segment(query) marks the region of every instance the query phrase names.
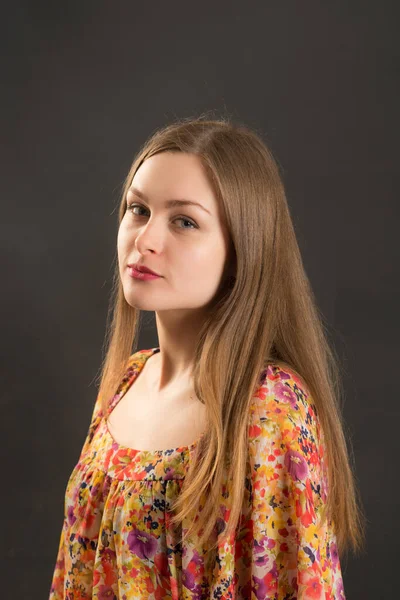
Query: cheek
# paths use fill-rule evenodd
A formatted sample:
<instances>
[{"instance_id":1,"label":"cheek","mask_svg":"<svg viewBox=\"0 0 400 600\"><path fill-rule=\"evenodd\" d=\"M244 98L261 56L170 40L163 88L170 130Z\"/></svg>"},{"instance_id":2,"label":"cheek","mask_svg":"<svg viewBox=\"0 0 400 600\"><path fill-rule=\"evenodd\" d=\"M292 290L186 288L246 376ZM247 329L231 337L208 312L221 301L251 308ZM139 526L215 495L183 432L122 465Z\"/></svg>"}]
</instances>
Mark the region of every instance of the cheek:
<instances>
[{"instance_id":1,"label":"cheek","mask_svg":"<svg viewBox=\"0 0 400 600\"><path fill-rule=\"evenodd\" d=\"M128 244L129 240L128 232L127 231L126 226L123 225L123 222L119 228L117 238L117 246L119 250L122 250Z\"/></svg>"},{"instance_id":2,"label":"cheek","mask_svg":"<svg viewBox=\"0 0 400 600\"><path fill-rule=\"evenodd\" d=\"M199 264L217 271L220 265L224 263L226 256L226 250L222 239L210 236L204 244L195 249L193 253L193 260Z\"/></svg>"},{"instance_id":3,"label":"cheek","mask_svg":"<svg viewBox=\"0 0 400 600\"><path fill-rule=\"evenodd\" d=\"M211 240L210 238L209 242L192 249L186 253L179 253L179 259L183 270L187 273L189 278L198 279L200 275L207 280L211 282L219 279L222 273L226 257L225 247L217 240Z\"/></svg>"}]
</instances>

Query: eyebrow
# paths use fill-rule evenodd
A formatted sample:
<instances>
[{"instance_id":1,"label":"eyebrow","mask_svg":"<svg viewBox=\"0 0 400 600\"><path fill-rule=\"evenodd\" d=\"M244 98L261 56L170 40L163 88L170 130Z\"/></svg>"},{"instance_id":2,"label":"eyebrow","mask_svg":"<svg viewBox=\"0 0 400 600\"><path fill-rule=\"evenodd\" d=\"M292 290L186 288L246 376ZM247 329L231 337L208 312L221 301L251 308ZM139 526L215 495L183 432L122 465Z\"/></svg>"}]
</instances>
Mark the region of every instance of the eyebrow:
<instances>
[{"instance_id":1,"label":"eyebrow","mask_svg":"<svg viewBox=\"0 0 400 600\"><path fill-rule=\"evenodd\" d=\"M191 200L185 199L170 199L165 201L165 205L169 208L188 205L192 206L196 206L207 212L207 213L211 215L210 211L203 206L199 203ZM140 190L134 187L130 187L128 190L147 202L149 202L148 197Z\"/></svg>"}]
</instances>

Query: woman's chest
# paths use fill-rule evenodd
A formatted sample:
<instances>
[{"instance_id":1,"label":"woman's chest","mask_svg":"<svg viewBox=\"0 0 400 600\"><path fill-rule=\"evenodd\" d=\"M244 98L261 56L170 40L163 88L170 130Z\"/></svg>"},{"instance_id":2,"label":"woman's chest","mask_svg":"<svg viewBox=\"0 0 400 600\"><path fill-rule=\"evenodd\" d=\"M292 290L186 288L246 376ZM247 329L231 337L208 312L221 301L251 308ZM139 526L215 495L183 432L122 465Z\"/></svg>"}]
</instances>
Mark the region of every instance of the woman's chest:
<instances>
[{"instance_id":1,"label":"woman's chest","mask_svg":"<svg viewBox=\"0 0 400 600\"><path fill-rule=\"evenodd\" d=\"M114 441L123 446L140 450L161 450L189 446L198 439L206 428L206 417L205 406L196 398L190 399L190 392L185 393L181 390L170 390L168 396L156 396L148 397L147 391L140 383L140 376L127 391L111 412L107 422L108 430Z\"/></svg>"}]
</instances>

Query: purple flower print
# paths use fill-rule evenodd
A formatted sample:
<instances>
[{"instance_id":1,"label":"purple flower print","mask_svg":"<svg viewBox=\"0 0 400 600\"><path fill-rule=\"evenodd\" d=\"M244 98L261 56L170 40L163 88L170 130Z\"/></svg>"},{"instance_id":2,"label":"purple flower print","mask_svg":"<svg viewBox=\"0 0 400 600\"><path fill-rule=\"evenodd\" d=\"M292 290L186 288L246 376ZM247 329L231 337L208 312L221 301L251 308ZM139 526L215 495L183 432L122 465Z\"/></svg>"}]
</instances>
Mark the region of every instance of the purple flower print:
<instances>
[{"instance_id":1,"label":"purple flower print","mask_svg":"<svg viewBox=\"0 0 400 600\"><path fill-rule=\"evenodd\" d=\"M308 466L303 456L298 452L293 450L289 450L285 455L284 463L287 470L290 474L293 479L303 481L308 475Z\"/></svg>"},{"instance_id":2,"label":"purple flower print","mask_svg":"<svg viewBox=\"0 0 400 600\"><path fill-rule=\"evenodd\" d=\"M283 368L279 367L280 374L280 378L283 379L291 379L292 377L292 376L283 370L281 369Z\"/></svg>"},{"instance_id":3,"label":"purple flower print","mask_svg":"<svg viewBox=\"0 0 400 600\"><path fill-rule=\"evenodd\" d=\"M333 567L336 569L338 565L339 561L339 556L337 546L335 542L331 542L329 549L332 563Z\"/></svg>"},{"instance_id":4,"label":"purple flower print","mask_svg":"<svg viewBox=\"0 0 400 600\"><path fill-rule=\"evenodd\" d=\"M281 400L290 404L294 408L296 408L298 400L296 395L292 389L281 382L277 382L274 388L274 392L278 400Z\"/></svg>"},{"instance_id":5,"label":"purple flower print","mask_svg":"<svg viewBox=\"0 0 400 600\"><path fill-rule=\"evenodd\" d=\"M276 541L266 536L262 536L259 541L254 539L253 543L255 558L255 564L258 566L266 566L271 560L271 554L265 550L270 550L274 548L276 544Z\"/></svg>"},{"instance_id":6,"label":"purple flower print","mask_svg":"<svg viewBox=\"0 0 400 600\"><path fill-rule=\"evenodd\" d=\"M73 506L69 506L67 512L67 516L69 525L73 525L75 523L76 519L76 518L73 511Z\"/></svg>"},{"instance_id":7,"label":"purple flower print","mask_svg":"<svg viewBox=\"0 0 400 600\"><path fill-rule=\"evenodd\" d=\"M338 600L345 600L345 595L343 581L341 578L338 582L337 587L337 596Z\"/></svg>"},{"instance_id":8,"label":"purple flower print","mask_svg":"<svg viewBox=\"0 0 400 600\"><path fill-rule=\"evenodd\" d=\"M132 529L128 535L127 540L129 550L140 558L145 559L153 557L156 552L157 548L157 540L152 536L148 533L137 529Z\"/></svg>"},{"instance_id":9,"label":"purple flower print","mask_svg":"<svg viewBox=\"0 0 400 600\"><path fill-rule=\"evenodd\" d=\"M183 569L182 574L182 583L184 587L190 590L192 598L201 599L201 588L200 584L196 580L196 573L198 573L201 564L201 560L198 552L195 550L193 553L191 560L191 566L195 564L195 568L190 568Z\"/></svg>"},{"instance_id":10,"label":"purple flower print","mask_svg":"<svg viewBox=\"0 0 400 600\"><path fill-rule=\"evenodd\" d=\"M253 587L253 592L257 600L263 600L268 597L271 597L270 594L275 591L275 588L278 575L278 571L275 562L274 565L268 573L269 577L259 578L254 575L252 577ZM267 578L268 582L265 581Z\"/></svg>"}]
</instances>

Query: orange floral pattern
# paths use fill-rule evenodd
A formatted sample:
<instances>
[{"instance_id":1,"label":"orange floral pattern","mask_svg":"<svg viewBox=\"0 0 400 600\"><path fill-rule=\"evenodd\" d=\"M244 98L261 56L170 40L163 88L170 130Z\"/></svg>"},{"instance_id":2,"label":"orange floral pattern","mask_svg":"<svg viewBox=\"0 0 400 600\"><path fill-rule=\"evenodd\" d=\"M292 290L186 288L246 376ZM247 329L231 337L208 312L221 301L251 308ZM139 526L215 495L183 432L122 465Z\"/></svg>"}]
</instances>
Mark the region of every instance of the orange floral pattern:
<instances>
[{"instance_id":1,"label":"orange floral pattern","mask_svg":"<svg viewBox=\"0 0 400 600\"><path fill-rule=\"evenodd\" d=\"M91 598L101 600L192 600L213 599L262 600L345 600L341 568L336 542L334 522L322 521L321 515L328 499L326 454L323 434L312 399L300 379L289 369L271 363L263 371L251 405L249 417L249 447L244 505L235 536L218 544L215 561L209 570L206 566L207 548L201 547L192 538L183 543L181 539L190 522L172 529L170 507L182 487L185 475L199 440L188 446L165 450L147 451L133 449L116 444L110 434L97 396L89 429L79 459L66 486L63 523L51 586L49 600L81 600ZM139 374L146 360L160 348L137 351L130 357L127 371L108 409L109 414ZM229 516L229 492L224 487L220 496L220 514L215 535L223 531Z\"/></svg>"}]
</instances>

